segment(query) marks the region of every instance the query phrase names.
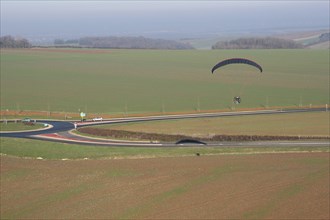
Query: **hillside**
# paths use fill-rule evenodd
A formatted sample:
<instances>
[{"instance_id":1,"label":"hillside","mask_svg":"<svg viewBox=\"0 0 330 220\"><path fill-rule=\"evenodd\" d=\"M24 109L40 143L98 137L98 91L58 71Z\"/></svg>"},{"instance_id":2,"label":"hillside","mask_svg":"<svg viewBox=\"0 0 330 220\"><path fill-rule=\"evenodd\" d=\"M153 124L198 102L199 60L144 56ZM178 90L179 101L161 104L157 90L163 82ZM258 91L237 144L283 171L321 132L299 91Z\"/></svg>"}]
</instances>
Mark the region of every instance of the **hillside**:
<instances>
[{"instance_id":1,"label":"hillside","mask_svg":"<svg viewBox=\"0 0 330 220\"><path fill-rule=\"evenodd\" d=\"M330 49L330 41L325 41L327 42L323 42L315 44L308 46L308 48L313 49Z\"/></svg>"},{"instance_id":2,"label":"hillside","mask_svg":"<svg viewBox=\"0 0 330 220\"><path fill-rule=\"evenodd\" d=\"M330 32L328 33L323 33L319 36L310 41L307 41L306 45L308 48L319 49L330 49Z\"/></svg>"},{"instance_id":3,"label":"hillside","mask_svg":"<svg viewBox=\"0 0 330 220\"><path fill-rule=\"evenodd\" d=\"M283 39L288 40L292 40L299 43L303 44L307 48L315 49L313 48L322 49L329 49L328 43L317 43L312 46L305 45L307 41L311 41L315 42L321 35L325 33L329 33L329 30L317 30L295 31L287 31L284 30L279 34L263 35L255 33L248 35L220 35L216 37L202 38L188 38L180 39L180 42L188 43L197 49L211 49L213 45L214 45L218 42L228 41L240 38L262 37L266 37L266 36L270 37Z\"/></svg>"},{"instance_id":4,"label":"hillside","mask_svg":"<svg viewBox=\"0 0 330 220\"><path fill-rule=\"evenodd\" d=\"M299 32L284 34L275 36L282 39L293 40L296 42L300 43L305 46L303 47L314 49L329 49L330 47L330 34L329 30L321 30L317 31L311 31Z\"/></svg>"}]
</instances>

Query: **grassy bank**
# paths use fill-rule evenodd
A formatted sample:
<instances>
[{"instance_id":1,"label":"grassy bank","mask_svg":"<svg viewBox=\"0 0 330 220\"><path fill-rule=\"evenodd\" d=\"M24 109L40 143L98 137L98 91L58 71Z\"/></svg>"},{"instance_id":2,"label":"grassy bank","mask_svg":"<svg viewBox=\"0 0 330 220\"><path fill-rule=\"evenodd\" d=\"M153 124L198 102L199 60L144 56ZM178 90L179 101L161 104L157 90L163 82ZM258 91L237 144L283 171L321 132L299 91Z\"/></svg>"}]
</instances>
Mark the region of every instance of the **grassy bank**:
<instances>
[{"instance_id":1,"label":"grassy bank","mask_svg":"<svg viewBox=\"0 0 330 220\"><path fill-rule=\"evenodd\" d=\"M44 128L44 125L39 123L27 124L25 124L20 122L14 123L16 122L1 122L0 125L0 131L18 131L33 130L37 129Z\"/></svg>"},{"instance_id":2,"label":"grassy bank","mask_svg":"<svg viewBox=\"0 0 330 220\"><path fill-rule=\"evenodd\" d=\"M52 142L24 139L4 138L0 138L1 144L1 154L22 157L36 158L40 157L44 159L82 159L87 158L91 159L102 158L141 158L166 157L195 156L198 151L201 155L234 154L248 154L263 153L286 152L314 152L312 151L328 152L329 150L328 146L323 147L307 146L299 147L295 146L283 148L284 147L248 147L240 148L218 147L180 147L170 148L128 147L110 147L90 146L86 146L71 144L65 144Z\"/></svg>"}]
</instances>

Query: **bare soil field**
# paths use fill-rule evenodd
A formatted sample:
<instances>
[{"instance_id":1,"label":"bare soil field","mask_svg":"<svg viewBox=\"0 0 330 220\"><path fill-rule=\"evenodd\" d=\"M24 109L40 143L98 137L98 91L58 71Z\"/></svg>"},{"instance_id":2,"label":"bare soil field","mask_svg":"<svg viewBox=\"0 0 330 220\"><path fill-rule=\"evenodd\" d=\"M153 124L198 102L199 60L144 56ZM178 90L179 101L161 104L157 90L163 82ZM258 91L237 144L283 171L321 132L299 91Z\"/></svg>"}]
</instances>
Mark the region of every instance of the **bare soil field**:
<instances>
[{"instance_id":1,"label":"bare soil field","mask_svg":"<svg viewBox=\"0 0 330 220\"><path fill-rule=\"evenodd\" d=\"M286 153L278 154L231 155L160 158L146 159L92 160L35 160L1 156L1 219L13 218L18 219L167 219L329 219L329 153Z\"/></svg>"}]
</instances>

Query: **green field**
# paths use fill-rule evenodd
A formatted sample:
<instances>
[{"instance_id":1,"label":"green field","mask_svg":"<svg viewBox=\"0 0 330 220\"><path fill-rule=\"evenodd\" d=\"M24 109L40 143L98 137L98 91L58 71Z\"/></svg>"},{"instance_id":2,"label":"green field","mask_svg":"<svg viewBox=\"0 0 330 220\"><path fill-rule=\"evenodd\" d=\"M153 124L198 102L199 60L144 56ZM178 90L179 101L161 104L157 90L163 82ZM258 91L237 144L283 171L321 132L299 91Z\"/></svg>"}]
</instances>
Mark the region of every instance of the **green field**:
<instances>
[{"instance_id":1,"label":"green field","mask_svg":"<svg viewBox=\"0 0 330 220\"><path fill-rule=\"evenodd\" d=\"M226 109L232 107L232 97L240 94L243 102L235 109L271 106L296 106L323 105L329 102L329 54L327 50L204 50L177 51L155 50L131 50L43 49L9 50L1 49L1 110L37 110L67 112L108 113L112 114L187 111ZM209 71L218 61L232 57L245 57L256 61L262 65L264 70L263 74L258 74L254 68L246 65L235 65L227 66L213 75Z\"/></svg>"},{"instance_id":2,"label":"green field","mask_svg":"<svg viewBox=\"0 0 330 220\"><path fill-rule=\"evenodd\" d=\"M1 123L0 124L0 131L17 131L28 130L32 130L44 128L44 125L39 123L34 124L32 125L28 125L20 122L14 123L16 122L9 122L7 123L3 122Z\"/></svg>"}]
</instances>

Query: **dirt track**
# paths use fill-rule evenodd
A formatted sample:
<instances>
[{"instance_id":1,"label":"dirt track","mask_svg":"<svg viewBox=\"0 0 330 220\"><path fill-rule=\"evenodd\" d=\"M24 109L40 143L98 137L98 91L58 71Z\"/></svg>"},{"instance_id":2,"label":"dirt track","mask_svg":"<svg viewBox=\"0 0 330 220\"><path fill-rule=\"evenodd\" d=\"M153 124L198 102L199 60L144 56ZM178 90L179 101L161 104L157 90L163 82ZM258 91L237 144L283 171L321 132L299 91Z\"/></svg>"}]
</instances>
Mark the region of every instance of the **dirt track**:
<instances>
[{"instance_id":1,"label":"dirt track","mask_svg":"<svg viewBox=\"0 0 330 220\"><path fill-rule=\"evenodd\" d=\"M49 161L13 158L1 156L1 218L28 218L32 219L39 218L46 219L65 218L76 219L89 218L118 219L122 218L137 219L183 219L282 219L286 218L295 219L329 219L329 153L288 153L283 154L208 156L171 158L139 159L105 160Z\"/></svg>"}]
</instances>

